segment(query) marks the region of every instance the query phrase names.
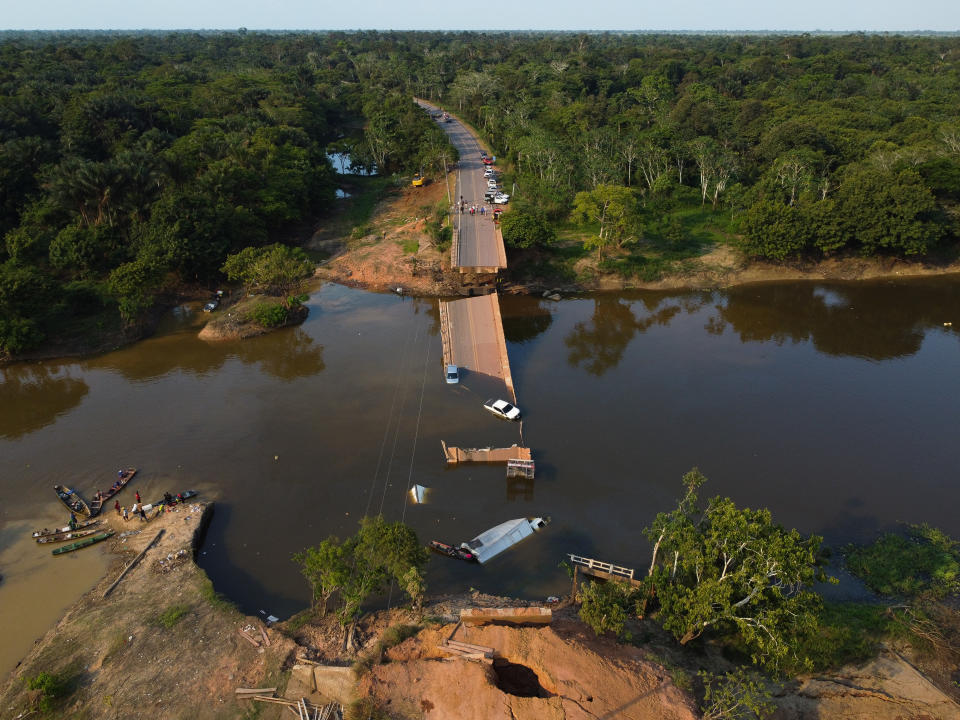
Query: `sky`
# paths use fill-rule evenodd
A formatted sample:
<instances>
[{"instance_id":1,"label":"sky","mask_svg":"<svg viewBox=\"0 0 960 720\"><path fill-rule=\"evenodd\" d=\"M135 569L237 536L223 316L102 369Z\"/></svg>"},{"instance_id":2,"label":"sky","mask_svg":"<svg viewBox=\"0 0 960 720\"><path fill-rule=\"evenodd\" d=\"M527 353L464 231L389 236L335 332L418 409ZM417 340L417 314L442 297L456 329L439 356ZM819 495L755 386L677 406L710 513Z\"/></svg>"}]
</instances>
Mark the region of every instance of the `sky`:
<instances>
[{"instance_id":1,"label":"sky","mask_svg":"<svg viewBox=\"0 0 960 720\"><path fill-rule=\"evenodd\" d=\"M433 30L715 30L865 31L960 30L960 2L956 0L714 0L517 0L513 2L455 2L445 0L233 0L0 0L0 29L29 30L94 29L271 29L316 30L334 29Z\"/></svg>"}]
</instances>

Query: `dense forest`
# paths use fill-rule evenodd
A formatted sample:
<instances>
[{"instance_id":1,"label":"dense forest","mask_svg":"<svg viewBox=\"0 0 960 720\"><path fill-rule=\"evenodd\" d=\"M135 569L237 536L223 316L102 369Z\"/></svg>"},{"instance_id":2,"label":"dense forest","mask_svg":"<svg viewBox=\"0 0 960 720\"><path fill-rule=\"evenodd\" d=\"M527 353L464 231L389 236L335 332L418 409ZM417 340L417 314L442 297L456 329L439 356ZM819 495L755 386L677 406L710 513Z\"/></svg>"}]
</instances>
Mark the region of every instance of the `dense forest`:
<instances>
[{"instance_id":1,"label":"dense forest","mask_svg":"<svg viewBox=\"0 0 960 720\"><path fill-rule=\"evenodd\" d=\"M165 294L185 284L214 287L224 276L225 258L246 248L297 240L332 204L336 185L327 148L341 146L364 127L372 142L352 142L355 165L375 166L387 173L438 163L434 156L450 153L445 134L409 101L402 84L358 83L345 39L241 34L153 34L141 36L6 36L0 44L0 258L0 355L18 353L65 332L101 333L136 324L162 302Z\"/></svg>"},{"instance_id":2,"label":"dense forest","mask_svg":"<svg viewBox=\"0 0 960 720\"><path fill-rule=\"evenodd\" d=\"M951 256L957 249L960 192L960 38L953 36L719 36L608 34L356 33L266 34L241 32L212 34L0 34L0 323L0 353L19 353L84 320L138 322L172 287L218 283L226 257L247 247L296 242L331 206L335 182L327 151L350 151L355 163L389 174L436 167L453 152L442 133L411 101L412 94L432 99L472 122L496 150L516 201L504 234L518 246L553 242L553 229L569 222L583 224L586 246L609 258L655 241L676 249L690 242L682 212L695 209L751 256L782 260L844 253Z\"/></svg>"}]
</instances>

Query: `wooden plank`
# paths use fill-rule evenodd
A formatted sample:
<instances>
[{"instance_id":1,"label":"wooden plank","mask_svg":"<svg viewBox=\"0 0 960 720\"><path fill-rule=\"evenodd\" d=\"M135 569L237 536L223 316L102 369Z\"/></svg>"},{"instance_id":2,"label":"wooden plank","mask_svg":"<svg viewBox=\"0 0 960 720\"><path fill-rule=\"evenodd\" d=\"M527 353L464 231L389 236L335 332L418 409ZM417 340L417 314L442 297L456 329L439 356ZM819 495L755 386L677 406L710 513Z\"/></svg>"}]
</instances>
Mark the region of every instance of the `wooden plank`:
<instances>
[{"instance_id":1,"label":"wooden plank","mask_svg":"<svg viewBox=\"0 0 960 720\"><path fill-rule=\"evenodd\" d=\"M239 687L235 689L235 693L252 693L257 694L272 693L277 691L277 687L261 688L239 688Z\"/></svg>"},{"instance_id":2,"label":"wooden plank","mask_svg":"<svg viewBox=\"0 0 960 720\"><path fill-rule=\"evenodd\" d=\"M238 633L255 647L260 648L260 643L241 629L238 629Z\"/></svg>"},{"instance_id":3,"label":"wooden plank","mask_svg":"<svg viewBox=\"0 0 960 720\"><path fill-rule=\"evenodd\" d=\"M495 648L484 646L452 640L447 640L446 645L464 649L471 652L493 653Z\"/></svg>"},{"instance_id":4,"label":"wooden plank","mask_svg":"<svg viewBox=\"0 0 960 720\"><path fill-rule=\"evenodd\" d=\"M267 634L262 626L258 625L258 628L263 639L265 645L270 647L271 643Z\"/></svg>"},{"instance_id":5,"label":"wooden plank","mask_svg":"<svg viewBox=\"0 0 960 720\"><path fill-rule=\"evenodd\" d=\"M135 565L144 557L147 552L161 537L166 530L160 529L157 534L137 557L127 565L116 579L104 592L102 597L106 598Z\"/></svg>"},{"instance_id":6,"label":"wooden plank","mask_svg":"<svg viewBox=\"0 0 960 720\"><path fill-rule=\"evenodd\" d=\"M296 656L295 659L297 663L319 666L323 665L323 663L308 659L304 657L300 656Z\"/></svg>"}]
</instances>

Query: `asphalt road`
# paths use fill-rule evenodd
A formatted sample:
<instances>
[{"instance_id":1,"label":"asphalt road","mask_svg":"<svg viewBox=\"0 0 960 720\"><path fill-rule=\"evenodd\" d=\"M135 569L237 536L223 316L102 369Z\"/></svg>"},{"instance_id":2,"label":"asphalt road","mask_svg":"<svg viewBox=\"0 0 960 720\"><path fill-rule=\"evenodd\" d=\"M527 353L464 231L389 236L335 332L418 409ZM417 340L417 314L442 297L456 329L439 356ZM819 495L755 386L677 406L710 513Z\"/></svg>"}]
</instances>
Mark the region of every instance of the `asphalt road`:
<instances>
[{"instance_id":1,"label":"asphalt road","mask_svg":"<svg viewBox=\"0 0 960 720\"><path fill-rule=\"evenodd\" d=\"M492 304L498 301L496 294L488 295L447 302L447 310L452 332L450 338L452 359L454 363L473 372L502 378L502 369L498 346L497 334L499 330L496 323Z\"/></svg>"},{"instance_id":2,"label":"asphalt road","mask_svg":"<svg viewBox=\"0 0 960 720\"><path fill-rule=\"evenodd\" d=\"M483 197L487 187L487 179L483 177L484 166L481 161L480 146L472 133L457 120L453 119L449 122L440 124L460 154L457 176L457 187L454 198L456 204L462 199L465 206L463 213L457 212L454 221L459 230L459 258L454 258L453 265L463 267L494 268L507 266L502 242L496 232L492 214L493 204L485 203ZM421 106L435 113L439 109L421 102ZM476 207L476 213L471 215L468 209L472 206ZM484 213L480 214L480 208L484 208Z\"/></svg>"}]
</instances>

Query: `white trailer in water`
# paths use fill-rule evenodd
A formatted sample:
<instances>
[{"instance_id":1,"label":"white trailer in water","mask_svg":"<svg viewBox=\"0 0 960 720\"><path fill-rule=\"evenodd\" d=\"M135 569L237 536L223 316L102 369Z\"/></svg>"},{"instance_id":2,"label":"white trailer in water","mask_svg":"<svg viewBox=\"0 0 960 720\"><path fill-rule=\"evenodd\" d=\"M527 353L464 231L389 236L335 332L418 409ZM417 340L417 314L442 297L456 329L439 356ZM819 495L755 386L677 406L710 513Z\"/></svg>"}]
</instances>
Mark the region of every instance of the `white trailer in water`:
<instances>
[{"instance_id":1,"label":"white trailer in water","mask_svg":"<svg viewBox=\"0 0 960 720\"><path fill-rule=\"evenodd\" d=\"M461 548L473 553L480 563L484 563L547 525L548 520L537 517L532 519L522 518L511 520L500 524L482 533L470 541L461 544Z\"/></svg>"}]
</instances>

